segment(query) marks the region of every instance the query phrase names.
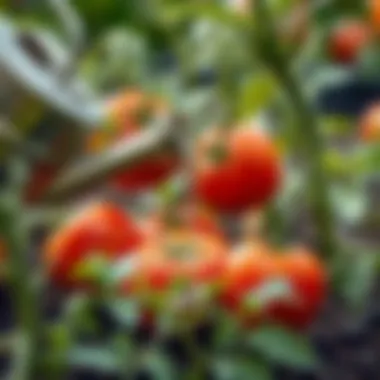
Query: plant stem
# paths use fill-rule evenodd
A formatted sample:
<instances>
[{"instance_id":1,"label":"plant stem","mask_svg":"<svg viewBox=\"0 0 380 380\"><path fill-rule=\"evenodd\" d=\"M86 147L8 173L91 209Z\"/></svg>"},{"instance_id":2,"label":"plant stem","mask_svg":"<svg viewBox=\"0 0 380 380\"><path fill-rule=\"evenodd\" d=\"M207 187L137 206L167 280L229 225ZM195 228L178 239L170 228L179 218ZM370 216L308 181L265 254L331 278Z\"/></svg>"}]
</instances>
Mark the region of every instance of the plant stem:
<instances>
[{"instance_id":1,"label":"plant stem","mask_svg":"<svg viewBox=\"0 0 380 380\"><path fill-rule=\"evenodd\" d=\"M328 192L328 182L325 174L323 170L322 157L323 144L318 128L318 120L302 89L301 83L298 82L298 78L294 74L286 57L283 53L278 43L280 39L275 30L274 24L265 0L255 0L254 12L258 26L256 42L262 58L271 68L282 85L292 102L298 117L297 132L301 138L302 154L306 159L308 178L308 188L310 196L311 209L313 214L317 229L317 238L320 245L321 253L327 258L331 258L336 251L336 245L333 226L333 215Z\"/></svg>"},{"instance_id":2,"label":"plant stem","mask_svg":"<svg viewBox=\"0 0 380 380\"><path fill-rule=\"evenodd\" d=\"M278 206L273 200L267 207L265 213L265 232L272 244L279 245L284 243L286 227L284 224L284 221Z\"/></svg>"},{"instance_id":3,"label":"plant stem","mask_svg":"<svg viewBox=\"0 0 380 380\"><path fill-rule=\"evenodd\" d=\"M18 334L15 343L15 361L13 370L12 379L23 380L32 379L36 367L38 347L37 347L38 321L38 298L37 289L34 283L33 275L28 260L29 236L29 232L23 218L23 212L21 198L21 193L22 181L15 181L19 182L3 192L0 202L0 215L1 235L4 240L7 250L10 267L10 277L13 296L12 298L15 302L15 310ZM10 165L11 174L14 175L13 171L17 171L21 168ZM21 160L17 160L19 164Z\"/></svg>"},{"instance_id":4,"label":"plant stem","mask_svg":"<svg viewBox=\"0 0 380 380\"><path fill-rule=\"evenodd\" d=\"M186 331L184 339L188 349L190 358L190 365L185 377L186 380L197 380L204 379L206 369L205 365L206 365L201 348L197 346L194 336L194 332L190 330L191 331Z\"/></svg>"}]
</instances>

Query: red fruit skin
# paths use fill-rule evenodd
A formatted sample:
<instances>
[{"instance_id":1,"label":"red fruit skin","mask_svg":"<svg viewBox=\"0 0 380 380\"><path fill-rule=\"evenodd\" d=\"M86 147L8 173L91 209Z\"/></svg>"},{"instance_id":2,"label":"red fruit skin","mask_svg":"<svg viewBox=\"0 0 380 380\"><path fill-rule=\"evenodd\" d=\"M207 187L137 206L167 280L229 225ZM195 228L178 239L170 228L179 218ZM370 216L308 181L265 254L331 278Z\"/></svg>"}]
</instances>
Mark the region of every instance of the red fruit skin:
<instances>
[{"instance_id":1,"label":"red fruit skin","mask_svg":"<svg viewBox=\"0 0 380 380\"><path fill-rule=\"evenodd\" d=\"M109 260L114 260L126 254L130 251L138 247L142 240L142 235L131 218L115 205L108 203L96 203L85 208L71 219L47 239L44 252L46 263L53 281L64 288L81 287L80 281L74 278L73 274L77 266L92 254L104 254Z\"/></svg>"},{"instance_id":2,"label":"red fruit skin","mask_svg":"<svg viewBox=\"0 0 380 380\"><path fill-rule=\"evenodd\" d=\"M296 247L286 254L278 258L278 272L280 276L289 281L293 292L293 297L273 304L268 308L268 316L274 321L296 329L303 329L307 327L314 321L322 307L327 293L327 276L326 271L322 263L313 253L302 247Z\"/></svg>"},{"instance_id":3,"label":"red fruit skin","mask_svg":"<svg viewBox=\"0 0 380 380\"><path fill-rule=\"evenodd\" d=\"M155 116L168 112L167 107L160 101L149 96L138 90L132 90L119 94L110 100L108 106L111 126L106 130L100 131L92 135L89 140L89 150L96 152L116 142L124 141L127 142L137 137L145 126L143 121L140 119L140 114L145 112L150 113ZM165 180L174 173L178 166L179 161L177 155L171 151L165 151L153 155L137 163L133 166L115 176L111 182L114 187L119 190L133 193L153 188Z\"/></svg>"},{"instance_id":4,"label":"red fruit skin","mask_svg":"<svg viewBox=\"0 0 380 380\"><path fill-rule=\"evenodd\" d=\"M366 143L379 142L380 140L380 103L376 103L367 109L362 116L359 123L359 129L360 139Z\"/></svg>"},{"instance_id":5,"label":"red fruit skin","mask_svg":"<svg viewBox=\"0 0 380 380\"><path fill-rule=\"evenodd\" d=\"M281 164L278 152L271 140L264 134L258 131L247 129L238 129L230 132L221 140L217 130L204 135L200 142L199 158L196 165L194 191L196 197L207 205L218 211L236 213L251 207L261 207L273 197L279 187L281 178ZM220 160L216 160L210 157L210 151L220 144L224 152L224 157Z\"/></svg>"},{"instance_id":6,"label":"red fruit skin","mask_svg":"<svg viewBox=\"0 0 380 380\"><path fill-rule=\"evenodd\" d=\"M154 294L157 292L164 292L179 282L193 284L210 284L219 279L224 269L227 252L224 243L215 237L206 235L189 229L171 229L147 239L143 245L138 251L138 263L134 278L129 278L126 283L128 291L133 293L142 294ZM192 250L180 257L173 256L168 247L191 248Z\"/></svg>"},{"instance_id":7,"label":"red fruit skin","mask_svg":"<svg viewBox=\"0 0 380 380\"><path fill-rule=\"evenodd\" d=\"M261 242L255 244L250 243L241 247L233 251L227 262L225 272L223 275L221 295L220 299L223 306L238 316L247 327L253 327L259 323L264 317L264 311L253 310L251 311L245 307L246 298L266 282L274 278L277 273L276 258L269 254L268 246Z\"/></svg>"},{"instance_id":8,"label":"red fruit skin","mask_svg":"<svg viewBox=\"0 0 380 380\"><path fill-rule=\"evenodd\" d=\"M163 182L170 177L170 175L174 173L178 165L177 159L171 153L162 153L152 158L146 159L142 161L135 166L128 169L128 170L117 175L112 182L116 189L123 191L134 192L150 189Z\"/></svg>"},{"instance_id":9,"label":"red fruit skin","mask_svg":"<svg viewBox=\"0 0 380 380\"><path fill-rule=\"evenodd\" d=\"M333 59L338 63L347 64L354 63L362 50L370 40L371 36L369 28L365 22L358 20L344 20L333 30L330 39L330 53Z\"/></svg>"}]
</instances>

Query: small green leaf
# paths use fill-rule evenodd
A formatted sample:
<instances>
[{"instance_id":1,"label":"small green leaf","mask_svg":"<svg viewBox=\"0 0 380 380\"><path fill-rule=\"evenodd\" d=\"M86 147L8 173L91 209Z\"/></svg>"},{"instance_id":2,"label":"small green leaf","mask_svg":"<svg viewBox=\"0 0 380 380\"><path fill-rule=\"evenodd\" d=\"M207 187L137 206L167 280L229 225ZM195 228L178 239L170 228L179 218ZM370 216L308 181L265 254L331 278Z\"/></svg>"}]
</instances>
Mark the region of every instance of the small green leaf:
<instances>
[{"instance_id":1,"label":"small green leaf","mask_svg":"<svg viewBox=\"0 0 380 380\"><path fill-rule=\"evenodd\" d=\"M84 260L77 265L74 270L72 274L73 278L80 280L92 280L98 282L102 282L102 281L108 273L109 263L107 259L105 254L98 253L94 253Z\"/></svg>"},{"instance_id":2,"label":"small green leaf","mask_svg":"<svg viewBox=\"0 0 380 380\"><path fill-rule=\"evenodd\" d=\"M238 340L241 333L241 327L239 321L235 318L229 314L220 312L218 314L219 319L218 320L218 332L215 336L214 341L215 346L221 349L233 346Z\"/></svg>"},{"instance_id":3,"label":"small green leaf","mask_svg":"<svg viewBox=\"0 0 380 380\"><path fill-rule=\"evenodd\" d=\"M220 5L214 4L207 2L199 1L201 2L193 2L185 4L184 3L168 6L165 11L165 18L167 22L173 23L178 23L191 18L200 18L207 19L223 23L224 24L236 27L247 27L251 28L253 24L252 20L235 12L232 12Z\"/></svg>"},{"instance_id":4,"label":"small green leaf","mask_svg":"<svg viewBox=\"0 0 380 380\"><path fill-rule=\"evenodd\" d=\"M136 326L140 319L141 313L140 307L136 301L129 299L118 299L120 298L112 300L109 304L109 308L117 320L123 325L127 327L132 327Z\"/></svg>"},{"instance_id":5,"label":"small green leaf","mask_svg":"<svg viewBox=\"0 0 380 380\"><path fill-rule=\"evenodd\" d=\"M69 351L69 361L72 366L82 368L87 368L93 370L94 372L111 373L115 372L119 370L119 359L117 355L111 350L107 348L103 347L92 347L78 346Z\"/></svg>"},{"instance_id":6,"label":"small green leaf","mask_svg":"<svg viewBox=\"0 0 380 380\"><path fill-rule=\"evenodd\" d=\"M51 339L51 343L55 350L59 351L67 349L70 345L71 341L71 334L69 330L69 326L66 324L60 323L50 327L49 332L49 338Z\"/></svg>"},{"instance_id":7,"label":"small green leaf","mask_svg":"<svg viewBox=\"0 0 380 380\"><path fill-rule=\"evenodd\" d=\"M117 285L121 281L125 280L131 277L135 273L136 265L136 256L131 253L116 262L110 267L108 274L109 282Z\"/></svg>"},{"instance_id":8,"label":"small green leaf","mask_svg":"<svg viewBox=\"0 0 380 380\"><path fill-rule=\"evenodd\" d=\"M361 188L361 184L359 183L355 186L351 186L351 188L345 184L344 186L341 185L331 186L330 193L332 201L332 204L335 209L335 213L345 225L349 224L354 225L361 221L365 216L368 209L368 197L364 196L364 189Z\"/></svg>"},{"instance_id":9,"label":"small green leaf","mask_svg":"<svg viewBox=\"0 0 380 380\"><path fill-rule=\"evenodd\" d=\"M152 375L154 380L175 380L176 378L174 369L173 364L168 356L165 355L161 352L157 350L152 350L147 352L143 358L143 362L144 368L148 370Z\"/></svg>"},{"instance_id":10,"label":"small green leaf","mask_svg":"<svg viewBox=\"0 0 380 380\"><path fill-rule=\"evenodd\" d=\"M346 262L346 265L341 290L345 299L347 300L350 306L356 309L364 307L369 298L371 292L374 288L379 273L378 260L378 255L374 252L359 252L359 254L352 254Z\"/></svg>"},{"instance_id":11,"label":"small green leaf","mask_svg":"<svg viewBox=\"0 0 380 380\"><path fill-rule=\"evenodd\" d=\"M239 358L235 359L229 358L222 358L217 360L213 364L213 372L217 380L263 380L269 380L273 379L270 366L263 361L257 358Z\"/></svg>"},{"instance_id":12,"label":"small green leaf","mask_svg":"<svg viewBox=\"0 0 380 380\"><path fill-rule=\"evenodd\" d=\"M278 87L274 77L270 72L262 72L258 73L255 73L252 77L248 79L243 87L241 95L240 107L240 111L239 113L242 118L253 115L263 108L265 108L274 97L276 95Z\"/></svg>"},{"instance_id":13,"label":"small green leaf","mask_svg":"<svg viewBox=\"0 0 380 380\"><path fill-rule=\"evenodd\" d=\"M315 368L318 364L318 360L314 351L310 343L306 337L292 331L276 326L267 326L253 332L248 338L248 344L269 360L275 363L292 367L303 369Z\"/></svg>"}]
</instances>

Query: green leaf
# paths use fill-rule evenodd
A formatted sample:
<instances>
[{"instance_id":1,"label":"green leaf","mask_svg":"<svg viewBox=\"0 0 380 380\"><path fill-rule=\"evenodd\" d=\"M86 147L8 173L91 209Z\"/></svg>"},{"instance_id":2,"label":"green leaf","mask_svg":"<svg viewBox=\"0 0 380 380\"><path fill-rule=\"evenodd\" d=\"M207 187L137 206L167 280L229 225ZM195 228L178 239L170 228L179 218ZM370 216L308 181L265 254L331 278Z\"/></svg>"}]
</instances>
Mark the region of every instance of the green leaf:
<instances>
[{"instance_id":1,"label":"green leaf","mask_svg":"<svg viewBox=\"0 0 380 380\"><path fill-rule=\"evenodd\" d=\"M92 280L98 282L103 282L104 278L108 273L109 263L107 259L105 254L98 253L94 253L84 260L78 264L75 268L73 272L73 278L80 280Z\"/></svg>"},{"instance_id":2,"label":"green leaf","mask_svg":"<svg viewBox=\"0 0 380 380\"><path fill-rule=\"evenodd\" d=\"M379 273L378 256L376 252L356 252L345 259L345 264L346 264L341 287L341 291L344 297L348 302L349 305L356 310L363 308L368 301L372 290L373 290Z\"/></svg>"},{"instance_id":3,"label":"green leaf","mask_svg":"<svg viewBox=\"0 0 380 380\"><path fill-rule=\"evenodd\" d=\"M111 350L107 348L103 347L92 347L78 346L69 351L69 361L72 366L82 368L87 368L93 370L94 372L111 373L115 372L119 370L119 359L117 355Z\"/></svg>"},{"instance_id":4,"label":"green leaf","mask_svg":"<svg viewBox=\"0 0 380 380\"><path fill-rule=\"evenodd\" d=\"M274 77L269 71L265 71L256 73L250 78L246 81L242 89L240 105L240 109L239 113L242 118L253 115L264 108L268 106L271 100L273 99L277 92L278 87Z\"/></svg>"},{"instance_id":5,"label":"green leaf","mask_svg":"<svg viewBox=\"0 0 380 380\"><path fill-rule=\"evenodd\" d=\"M119 260L118 260L109 268L108 275L109 282L117 285L122 281L127 279L131 277L135 272L136 267L137 263L136 260L136 256L130 253L126 256Z\"/></svg>"},{"instance_id":6,"label":"green leaf","mask_svg":"<svg viewBox=\"0 0 380 380\"><path fill-rule=\"evenodd\" d=\"M57 351L61 351L66 349L70 346L71 342L71 334L69 330L69 324L57 323L49 328L49 337L51 341L52 347Z\"/></svg>"},{"instance_id":7,"label":"green leaf","mask_svg":"<svg viewBox=\"0 0 380 380\"><path fill-rule=\"evenodd\" d=\"M113 300L109 303L109 307L111 311L117 320L123 325L127 327L133 327L137 325L140 320L141 312L140 307L135 300L127 299L122 299L118 298Z\"/></svg>"},{"instance_id":8,"label":"green leaf","mask_svg":"<svg viewBox=\"0 0 380 380\"><path fill-rule=\"evenodd\" d=\"M277 364L284 365L300 369L309 369L314 368L318 365L318 360L314 351L310 343L306 337L294 332L278 326L267 326L253 332L248 338L248 344L260 354L269 360Z\"/></svg>"},{"instance_id":9,"label":"green leaf","mask_svg":"<svg viewBox=\"0 0 380 380\"><path fill-rule=\"evenodd\" d=\"M231 315L227 313L219 311L218 316L218 332L214 338L214 345L218 348L222 349L230 347L237 343L241 333L241 327L239 321Z\"/></svg>"},{"instance_id":10,"label":"green leaf","mask_svg":"<svg viewBox=\"0 0 380 380\"><path fill-rule=\"evenodd\" d=\"M187 2L187 4L183 3L167 6L165 12L165 18L166 22L171 23L175 22L176 23L182 22L185 20L196 18L202 18L220 22L224 24L236 27L252 27L253 23L251 19L235 12L232 12L220 5L202 1L199 2Z\"/></svg>"},{"instance_id":11,"label":"green leaf","mask_svg":"<svg viewBox=\"0 0 380 380\"><path fill-rule=\"evenodd\" d=\"M340 115L334 115L332 116L326 116L321 119L320 123L323 134L327 137L340 137L346 135L352 131L353 127L352 120L344 116Z\"/></svg>"},{"instance_id":12,"label":"green leaf","mask_svg":"<svg viewBox=\"0 0 380 380\"><path fill-rule=\"evenodd\" d=\"M364 196L364 190L359 182L356 186L351 187L346 184L342 185L331 186L330 193L332 201L332 204L335 210L335 213L346 226L348 224L353 225L361 221L365 216L368 209L368 197Z\"/></svg>"},{"instance_id":13,"label":"green leaf","mask_svg":"<svg viewBox=\"0 0 380 380\"><path fill-rule=\"evenodd\" d=\"M365 146L361 146L355 150L354 154L355 162L354 160L355 167L354 165L355 170L361 173L368 173L370 174L378 172L378 168L380 164L380 152L379 145L376 141L372 144L368 144Z\"/></svg>"},{"instance_id":14,"label":"green leaf","mask_svg":"<svg viewBox=\"0 0 380 380\"><path fill-rule=\"evenodd\" d=\"M178 177L164 183L158 190L158 194L163 205L168 206L178 202L179 199L183 196L185 189L185 184L181 177Z\"/></svg>"},{"instance_id":15,"label":"green leaf","mask_svg":"<svg viewBox=\"0 0 380 380\"><path fill-rule=\"evenodd\" d=\"M235 379L244 380L269 380L273 379L270 366L265 362L257 358L239 358L235 359L227 358L217 359L213 364L213 372L217 380L237 380Z\"/></svg>"},{"instance_id":16,"label":"green leaf","mask_svg":"<svg viewBox=\"0 0 380 380\"><path fill-rule=\"evenodd\" d=\"M168 356L157 350L152 350L147 352L143 358L143 362L144 368L148 370L152 375L154 380L175 380L176 378L174 369L173 364Z\"/></svg>"}]
</instances>

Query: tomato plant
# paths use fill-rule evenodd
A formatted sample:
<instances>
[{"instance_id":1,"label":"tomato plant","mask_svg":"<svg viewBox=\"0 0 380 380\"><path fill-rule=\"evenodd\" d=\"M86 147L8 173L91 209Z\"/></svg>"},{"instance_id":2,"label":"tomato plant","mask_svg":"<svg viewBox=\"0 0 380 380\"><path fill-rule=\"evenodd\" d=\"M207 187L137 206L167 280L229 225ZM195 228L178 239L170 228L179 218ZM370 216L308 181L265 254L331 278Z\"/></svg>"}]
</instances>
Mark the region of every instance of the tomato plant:
<instances>
[{"instance_id":1,"label":"tomato plant","mask_svg":"<svg viewBox=\"0 0 380 380\"><path fill-rule=\"evenodd\" d=\"M0 256L2 267L0 289L0 342L7 366L0 366L0 377L19 380L40 379L81 379L218 380L329 378L376 379L379 371L371 359L377 355L378 312L376 302L379 268L378 139L380 135L378 58L379 2L347 0L321 1L249 1L102 0L78 4L60 1L40 2L5 2L1 5L0 48Z\"/></svg>"}]
</instances>

